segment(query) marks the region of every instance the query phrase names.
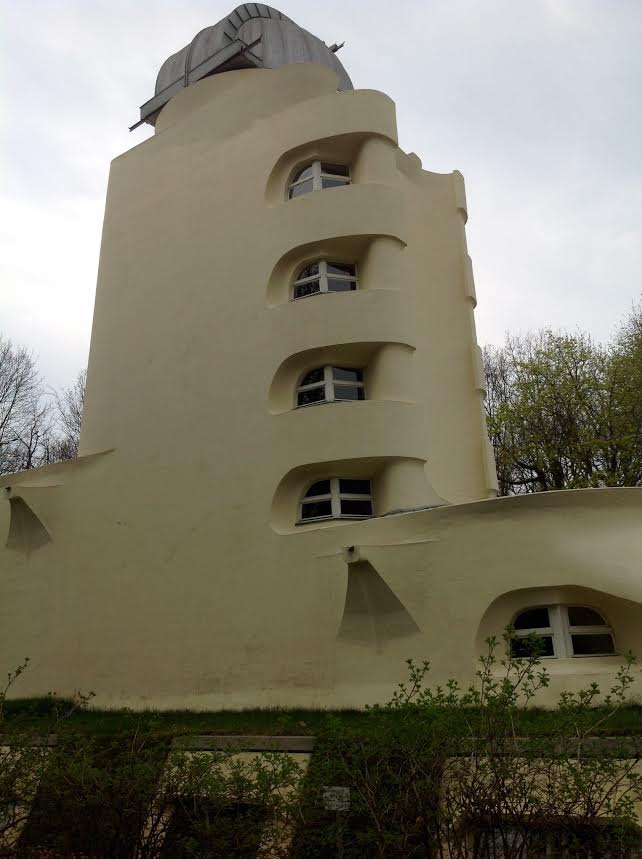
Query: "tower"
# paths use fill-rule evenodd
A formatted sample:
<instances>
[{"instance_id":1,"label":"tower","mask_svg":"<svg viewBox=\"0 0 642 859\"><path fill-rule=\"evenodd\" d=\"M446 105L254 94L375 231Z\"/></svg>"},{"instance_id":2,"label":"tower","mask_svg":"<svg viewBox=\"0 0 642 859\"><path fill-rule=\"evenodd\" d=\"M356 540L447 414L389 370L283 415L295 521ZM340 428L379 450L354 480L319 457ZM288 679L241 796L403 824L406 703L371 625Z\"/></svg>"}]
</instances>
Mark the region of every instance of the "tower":
<instances>
[{"instance_id":1,"label":"tower","mask_svg":"<svg viewBox=\"0 0 642 859\"><path fill-rule=\"evenodd\" d=\"M9 535L0 556L0 605L6 606L1 647L11 657L32 656L26 694L96 689L99 703L171 707L236 707L266 705L360 706L389 695L408 657L431 658L446 676L469 677L482 636L497 632L525 606L579 602L612 619L624 650L639 641L637 559L640 555L639 490L586 490L539 498L496 499L494 464L483 420L484 374L474 326L475 291L465 235L466 203L462 175L430 173L397 145L394 103L379 91L355 90L332 49L272 8L246 3L162 64L154 96L141 107L141 120L155 125L155 135L114 160L109 178L79 457L0 481L9 503L0 504L0 530ZM623 571L607 590L602 580L602 545Z\"/></svg>"},{"instance_id":2,"label":"tower","mask_svg":"<svg viewBox=\"0 0 642 859\"><path fill-rule=\"evenodd\" d=\"M461 174L431 174L397 146L394 104L375 91L355 91L335 55L325 45L270 8L248 4L202 34L161 66L154 98L141 107L141 116L155 124L156 136L115 160L111 167L80 453L115 448L142 467L143 450L155 476L164 472L167 453L181 436L200 452L198 471L214 468L219 483L229 468L222 518L241 508L239 526L247 528L254 511L271 509L270 520L277 532L298 529L297 501L312 475L371 479L374 513L383 513L486 498L496 490L481 406L484 384L473 319L475 293L465 238L466 202ZM236 477L242 472L257 488L251 499Z\"/></svg>"}]
</instances>

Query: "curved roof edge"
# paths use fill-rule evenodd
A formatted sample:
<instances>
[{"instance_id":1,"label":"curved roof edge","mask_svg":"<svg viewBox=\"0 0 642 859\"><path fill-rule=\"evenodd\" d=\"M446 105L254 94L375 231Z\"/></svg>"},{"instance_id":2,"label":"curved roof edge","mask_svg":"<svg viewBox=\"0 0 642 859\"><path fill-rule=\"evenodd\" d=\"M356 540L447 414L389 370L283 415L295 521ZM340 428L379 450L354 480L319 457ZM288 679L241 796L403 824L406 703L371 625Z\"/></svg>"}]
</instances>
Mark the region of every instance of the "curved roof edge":
<instances>
[{"instance_id":1,"label":"curved roof edge","mask_svg":"<svg viewBox=\"0 0 642 859\"><path fill-rule=\"evenodd\" d=\"M321 40L298 25L278 10L260 3L247 3L237 6L225 19L200 31L189 44L171 56L162 64L157 77L154 96L140 107L140 120L130 130L145 122L154 125L159 112L176 94L189 85L210 75L243 68L274 68L291 63L314 63L326 66L338 75L340 90L354 89L352 83L343 66L335 55L336 46L329 47Z\"/></svg>"}]
</instances>

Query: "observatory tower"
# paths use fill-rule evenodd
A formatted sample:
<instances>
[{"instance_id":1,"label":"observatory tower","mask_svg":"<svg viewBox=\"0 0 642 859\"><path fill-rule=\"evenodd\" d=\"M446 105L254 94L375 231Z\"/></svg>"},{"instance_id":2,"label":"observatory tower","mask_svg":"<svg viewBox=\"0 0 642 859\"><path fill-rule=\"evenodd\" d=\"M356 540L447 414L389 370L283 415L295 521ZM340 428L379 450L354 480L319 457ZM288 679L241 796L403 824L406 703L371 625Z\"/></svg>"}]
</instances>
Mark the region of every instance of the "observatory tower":
<instances>
[{"instance_id":1,"label":"observatory tower","mask_svg":"<svg viewBox=\"0 0 642 859\"><path fill-rule=\"evenodd\" d=\"M141 107L140 121L152 124L156 133L112 163L107 196L79 458L5 479L0 529L8 538L0 553L0 651L12 665L32 657L20 694L96 689L99 704L213 708L271 705L358 706L388 697L408 657L431 658L438 674L469 679L481 641L530 606L591 606L602 626L582 634L609 636L621 650L640 648L640 493L635 490L592 490L496 500L495 468L483 418L484 374L474 326L475 289L465 236L466 200L461 173L433 174L398 147L394 103L380 92L355 89L332 48L271 7L248 2L162 63L153 96ZM605 583L604 551L619 575ZM559 677L575 677L568 652Z\"/></svg>"}]
</instances>

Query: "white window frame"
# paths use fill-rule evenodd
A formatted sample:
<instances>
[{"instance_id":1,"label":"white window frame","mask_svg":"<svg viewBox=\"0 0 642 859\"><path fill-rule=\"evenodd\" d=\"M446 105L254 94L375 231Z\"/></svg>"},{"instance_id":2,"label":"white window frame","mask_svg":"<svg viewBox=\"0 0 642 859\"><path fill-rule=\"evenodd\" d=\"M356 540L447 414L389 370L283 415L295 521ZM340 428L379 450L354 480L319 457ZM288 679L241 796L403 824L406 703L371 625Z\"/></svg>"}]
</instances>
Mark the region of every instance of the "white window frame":
<instances>
[{"instance_id":1,"label":"white window frame","mask_svg":"<svg viewBox=\"0 0 642 859\"><path fill-rule=\"evenodd\" d=\"M590 606L584 606L577 604L567 605L552 605L532 606L520 609L515 615L514 620L527 610L539 608L544 608L548 609L550 626L519 630L514 630L514 638L524 638L531 634L541 637L551 637L554 656L541 656L542 659L566 658L573 658L577 659L617 655L617 650L612 627L605 620L602 625L594 625L572 626L569 621L568 608L588 608L597 613L604 619L602 612ZM614 653L574 654L573 649L572 636L581 634L607 634L611 636L614 649Z\"/></svg>"},{"instance_id":2,"label":"white window frame","mask_svg":"<svg viewBox=\"0 0 642 859\"><path fill-rule=\"evenodd\" d=\"M298 277L293 281L291 289L291 300L296 301L312 297L315 295L333 293L336 291L328 289L328 279L345 281L355 285L350 291L359 289L357 264L352 262L344 262L337 259L321 259L317 260L312 260L300 267L299 271L303 271L311 265L318 265L318 274L314 274L306 277ZM349 265L354 267L355 275L335 274L328 274L328 263L335 263L338 265ZM308 295L295 296L296 287L314 281L319 281L319 291Z\"/></svg>"},{"instance_id":3,"label":"white window frame","mask_svg":"<svg viewBox=\"0 0 642 859\"><path fill-rule=\"evenodd\" d=\"M330 492L321 495L307 496L305 492L300 499L297 514L297 519L300 524L335 519L366 519L374 517L374 502L372 492L372 482L370 478L356 477L326 478L319 477L310 484L308 489L317 482L330 479ZM341 509L341 500L369 500L373 509L371 514L342 514ZM331 514L317 517L302 518L303 503L326 501L331 500ZM370 484L370 493L366 494L358 493L346 493L340 491L340 480L367 480Z\"/></svg>"},{"instance_id":4,"label":"white window frame","mask_svg":"<svg viewBox=\"0 0 642 859\"><path fill-rule=\"evenodd\" d=\"M348 185L352 183L351 165L342 164L337 166L345 167L348 171L347 175L343 175L328 173L321 170L322 161L316 160L306 164L299 165L292 175L296 175L311 167L313 176L288 182L287 199L296 199L291 196L291 190L299 185L312 180L312 192L322 190L329 190L322 187L322 178L341 180L343 185Z\"/></svg>"},{"instance_id":5,"label":"white window frame","mask_svg":"<svg viewBox=\"0 0 642 859\"><path fill-rule=\"evenodd\" d=\"M354 400L345 399L335 396L335 386L358 388L364 391L364 400L365 398L365 386L363 381L348 382L334 379L333 374L333 369L342 369L359 370L363 373L363 368L353 367L347 368L336 367L333 365L327 365L323 367L323 380L304 385L298 384L296 391L295 408L305 408L312 406L320 405L331 402L357 402ZM308 391L319 388L324 388L324 399L319 401L300 405L298 403L298 397L299 393ZM304 373L302 378L317 369L322 369L321 368L311 368Z\"/></svg>"}]
</instances>

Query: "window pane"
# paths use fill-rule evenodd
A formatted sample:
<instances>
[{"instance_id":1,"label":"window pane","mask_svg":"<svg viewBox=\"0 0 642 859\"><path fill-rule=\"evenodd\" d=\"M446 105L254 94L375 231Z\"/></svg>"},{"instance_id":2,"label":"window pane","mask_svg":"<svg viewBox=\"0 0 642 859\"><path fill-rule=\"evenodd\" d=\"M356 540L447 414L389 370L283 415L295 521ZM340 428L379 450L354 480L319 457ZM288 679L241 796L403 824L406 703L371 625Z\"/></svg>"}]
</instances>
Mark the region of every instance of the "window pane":
<instances>
[{"instance_id":1,"label":"window pane","mask_svg":"<svg viewBox=\"0 0 642 859\"><path fill-rule=\"evenodd\" d=\"M314 497L316 496L330 494L330 480L322 480L316 482L310 486L306 492L304 497Z\"/></svg>"},{"instance_id":2,"label":"window pane","mask_svg":"<svg viewBox=\"0 0 642 859\"><path fill-rule=\"evenodd\" d=\"M319 386L319 387L304 391L299 391L297 395L297 403L298 407L304 406L316 403L325 402L325 386Z\"/></svg>"},{"instance_id":3,"label":"window pane","mask_svg":"<svg viewBox=\"0 0 642 859\"><path fill-rule=\"evenodd\" d=\"M302 503L301 516L302 520L313 518L332 516L331 500L324 500L326 501L310 502Z\"/></svg>"},{"instance_id":4,"label":"window pane","mask_svg":"<svg viewBox=\"0 0 642 859\"><path fill-rule=\"evenodd\" d=\"M341 499L341 511L342 515L365 516L372 516L372 502L369 500L349 500Z\"/></svg>"},{"instance_id":5,"label":"window pane","mask_svg":"<svg viewBox=\"0 0 642 859\"><path fill-rule=\"evenodd\" d=\"M365 400L365 395L363 387L357 387L349 385L341 385L334 385L334 392L335 400Z\"/></svg>"},{"instance_id":6,"label":"window pane","mask_svg":"<svg viewBox=\"0 0 642 859\"><path fill-rule=\"evenodd\" d=\"M522 612L516 619L513 624L515 630L539 628L545 628L550 626L548 609L545 607L541 608L535 608Z\"/></svg>"},{"instance_id":7,"label":"window pane","mask_svg":"<svg viewBox=\"0 0 642 859\"><path fill-rule=\"evenodd\" d=\"M355 276L355 264L347 264L332 262L327 262L327 271L329 275L336 274L350 276Z\"/></svg>"},{"instance_id":8,"label":"window pane","mask_svg":"<svg viewBox=\"0 0 642 859\"><path fill-rule=\"evenodd\" d=\"M575 634L571 635L574 655L609 654L615 653L613 641L610 634Z\"/></svg>"},{"instance_id":9,"label":"window pane","mask_svg":"<svg viewBox=\"0 0 642 859\"><path fill-rule=\"evenodd\" d=\"M348 177L350 174L350 170L348 166L328 163L321 163L321 172L337 176L344 176Z\"/></svg>"},{"instance_id":10,"label":"window pane","mask_svg":"<svg viewBox=\"0 0 642 859\"><path fill-rule=\"evenodd\" d=\"M340 493L355 494L360 494L371 495L370 480L340 479L339 483L340 487Z\"/></svg>"},{"instance_id":11,"label":"window pane","mask_svg":"<svg viewBox=\"0 0 642 859\"><path fill-rule=\"evenodd\" d=\"M297 274L296 281L302 280L319 274L319 267L318 263L312 263L304 268Z\"/></svg>"},{"instance_id":12,"label":"window pane","mask_svg":"<svg viewBox=\"0 0 642 859\"><path fill-rule=\"evenodd\" d=\"M345 180L338 178L336 179L332 178L322 177L321 181L321 185L323 189L342 186L350 184L349 180Z\"/></svg>"},{"instance_id":13,"label":"window pane","mask_svg":"<svg viewBox=\"0 0 642 859\"><path fill-rule=\"evenodd\" d=\"M329 292L335 292L352 291L357 288L355 281L333 279L329 277L327 283Z\"/></svg>"},{"instance_id":14,"label":"window pane","mask_svg":"<svg viewBox=\"0 0 642 859\"><path fill-rule=\"evenodd\" d=\"M320 292L319 280L315 280L302 284L294 286L293 294L294 298L298 298L308 296Z\"/></svg>"},{"instance_id":15,"label":"window pane","mask_svg":"<svg viewBox=\"0 0 642 859\"><path fill-rule=\"evenodd\" d=\"M357 382L362 382L363 378L363 372L361 369L345 368L333 367L332 370L333 379L338 381Z\"/></svg>"},{"instance_id":16,"label":"window pane","mask_svg":"<svg viewBox=\"0 0 642 859\"><path fill-rule=\"evenodd\" d=\"M289 199L311 192L313 189L313 184L311 179L292 186L289 190Z\"/></svg>"},{"instance_id":17,"label":"window pane","mask_svg":"<svg viewBox=\"0 0 642 859\"><path fill-rule=\"evenodd\" d=\"M316 368L308 372L303 378L299 387L320 382L324 381L324 370L321 366L320 368Z\"/></svg>"},{"instance_id":18,"label":"window pane","mask_svg":"<svg viewBox=\"0 0 642 859\"><path fill-rule=\"evenodd\" d=\"M313 174L313 169L312 165L307 165L309 166L304 167L297 172L291 181L294 182L299 181L305 179L312 178Z\"/></svg>"},{"instance_id":19,"label":"window pane","mask_svg":"<svg viewBox=\"0 0 642 859\"><path fill-rule=\"evenodd\" d=\"M539 637L533 642L528 638L516 638L511 641L511 655L515 658L527 658L531 656L554 656L553 644L551 635Z\"/></svg>"},{"instance_id":20,"label":"window pane","mask_svg":"<svg viewBox=\"0 0 642 859\"><path fill-rule=\"evenodd\" d=\"M568 608L569 625L574 626L602 626L606 625L604 619L595 611L589 608L583 607L573 606Z\"/></svg>"}]
</instances>

